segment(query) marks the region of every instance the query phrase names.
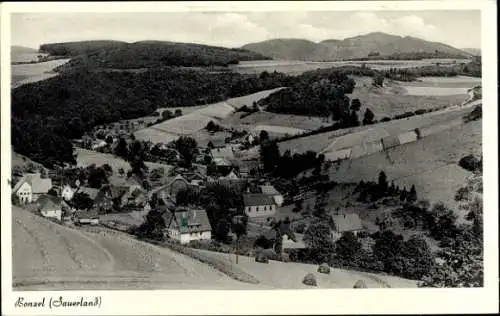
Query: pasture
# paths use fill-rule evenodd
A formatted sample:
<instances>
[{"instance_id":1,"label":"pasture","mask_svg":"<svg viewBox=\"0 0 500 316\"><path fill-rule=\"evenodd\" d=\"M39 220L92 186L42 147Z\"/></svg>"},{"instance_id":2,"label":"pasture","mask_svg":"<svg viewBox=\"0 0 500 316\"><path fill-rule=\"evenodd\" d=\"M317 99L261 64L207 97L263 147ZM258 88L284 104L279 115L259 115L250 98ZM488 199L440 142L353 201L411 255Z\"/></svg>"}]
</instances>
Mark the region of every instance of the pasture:
<instances>
[{"instance_id":1,"label":"pasture","mask_svg":"<svg viewBox=\"0 0 500 316\"><path fill-rule=\"evenodd\" d=\"M387 175L389 181L394 180L396 184L409 189L411 185L415 185L419 198L427 199L432 202L442 201L453 206L455 191L466 183L465 178L471 174L457 165L461 157L471 154L478 156L482 153L482 121L480 120L461 125L453 126L438 133L430 135L418 141L393 148L385 152L380 152L367 156L340 162L337 166L330 169L329 176L332 181L348 183L356 183L360 181L376 181L379 172L383 170Z\"/></svg>"},{"instance_id":2,"label":"pasture","mask_svg":"<svg viewBox=\"0 0 500 316\"><path fill-rule=\"evenodd\" d=\"M244 105L251 105L257 101L280 89L281 88L266 90L245 96L229 99L228 100L201 107L189 113L176 118L168 120L144 129L139 130L134 133L135 137L140 140L148 140L154 143L160 142L167 143L178 138L182 135L193 135L204 128L211 121L217 123L231 116L236 109Z\"/></svg>"}]
</instances>

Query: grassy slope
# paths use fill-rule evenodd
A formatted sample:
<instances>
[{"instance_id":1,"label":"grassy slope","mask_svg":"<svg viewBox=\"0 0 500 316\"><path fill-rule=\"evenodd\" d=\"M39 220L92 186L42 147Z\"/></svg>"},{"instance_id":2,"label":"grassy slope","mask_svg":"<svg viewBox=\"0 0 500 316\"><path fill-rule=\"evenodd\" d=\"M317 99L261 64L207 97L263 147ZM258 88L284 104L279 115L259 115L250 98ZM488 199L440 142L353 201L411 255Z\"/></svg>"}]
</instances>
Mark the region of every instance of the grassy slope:
<instances>
[{"instance_id":1,"label":"grassy slope","mask_svg":"<svg viewBox=\"0 0 500 316\"><path fill-rule=\"evenodd\" d=\"M460 158L469 154L481 155L482 151L482 120L449 128L439 133L431 135L413 143L403 145L390 150L386 153L382 152L340 163L338 168L332 167L330 174L331 180L342 182L355 182L371 180L376 181L378 173L383 169L386 173L389 180L394 179L397 185L409 187L414 184L420 198L428 199L432 202L441 201L452 204L455 191L465 183L465 178L471 174L457 165Z\"/></svg>"},{"instance_id":2,"label":"grassy slope","mask_svg":"<svg viewBox=\"0 0 500 316\"><path fill-rule=\"evenodd\" d=\"M122 234L107 230L95 229L91 232L74 230L52 223L15 206L12 211L13 219L13 276L14 288L20 290L37 290L102 289L106 290L119 289L195 289L204 288L223 289L246 288L246 284L234 281L221 273L184 255L135 240Z\"/></svg>"}]
</instances>

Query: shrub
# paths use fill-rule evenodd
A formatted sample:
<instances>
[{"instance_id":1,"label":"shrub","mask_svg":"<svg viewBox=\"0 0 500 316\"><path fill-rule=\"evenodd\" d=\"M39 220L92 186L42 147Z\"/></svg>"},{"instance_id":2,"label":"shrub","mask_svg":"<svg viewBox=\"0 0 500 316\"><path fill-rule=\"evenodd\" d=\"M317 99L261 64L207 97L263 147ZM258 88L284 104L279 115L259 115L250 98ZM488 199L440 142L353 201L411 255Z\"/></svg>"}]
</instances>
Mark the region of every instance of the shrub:
<instances>
[{"instance_id":1,"label":"shrub","mask_svg":"<svg viewBox=\"0 0 500 316\"><path fill-rule=\"evenodd\" d=\"M421 115L427 112L427 110L425 109L419 109L413 112L415 113L413 114L417 115Z\"/></svg>"},{"instance_id":2,"label":"shrub","mask_svg":"<svg viewBox=\"0 0 500 316\"><path fill-rule=\"evenodd\" d=\"M269 263L269 260L267 256L262 252L258 252L255 257L255 261L259 263L267 263L265 264Z\"/></svg>"},{"instance_id":3,"label":"shrub","mask_svg":"<svg viewBox=\"0 0 500 316\"><path fill-rule=\"evenodd\" d=\"M299 234L303 234L305 230L306 224L302 222L298 224L295 227L295 232Z\"/></svg>"},{"instance_id":4,"label":"shrub","mask_svg":"<svg viewBox=\"0 0 500 316\"><path fill-rule=\"evenodd\" d=\"M459 166L463 168L468 171L474 172L479 171L482 169L480 160L476 158L476 157L472 155L467 155L469 156L462 157L459 162Z\"/></svg>"},{"instance_id":5,"label":"shrub","mask_svg":"<svg viewBox=\"0 0 500 316\"><path fill-rule=\"evenodd\" d=\"M319 266L317 271L320 273L326 274L330 274L330 268L328 264L326 263L324 263Z\"/></svg>"},{"instance_id":6,"label":"shrub","mask_svg":"<svg viewBox=\"0 0 500 316\"><path fill-rule=\"evenodd\" d=\"M353 288L367 288L366 282L363 280L359 280L354 284Z\"/></svg>"},{"instance_id":7,"label":"shrub","mask_svg":"<svg viewBox=\"0 0 500 316\"><path fill-rule=\"evenodd\" d=\"M391 118L387 117L383 117L381 120L381 122L386 122L391 121Z\"/></svg>"},{"instance_id":8,"label":"shrub","mask_svg":"<svg viewBox=\"0 0 500 316\"><path fill-rule=\"evenodd\" d=\"M254 247L259 247L264 249L268 249L272 247L273 246L273 242L264 236L262 235L261 235L255 240L254 245Z\"/></svg>"},{"instance_id":9,"label":"shrub","mask_svg":"<svg viewBox=\"0 0 500 316\"><path fill-rule=\"evenodd\" d=\"M317 286L317 284L316 277L311 273L310 273L306 275L303 280L302 283L309 286Z\"/></svg>"}]
</instances>

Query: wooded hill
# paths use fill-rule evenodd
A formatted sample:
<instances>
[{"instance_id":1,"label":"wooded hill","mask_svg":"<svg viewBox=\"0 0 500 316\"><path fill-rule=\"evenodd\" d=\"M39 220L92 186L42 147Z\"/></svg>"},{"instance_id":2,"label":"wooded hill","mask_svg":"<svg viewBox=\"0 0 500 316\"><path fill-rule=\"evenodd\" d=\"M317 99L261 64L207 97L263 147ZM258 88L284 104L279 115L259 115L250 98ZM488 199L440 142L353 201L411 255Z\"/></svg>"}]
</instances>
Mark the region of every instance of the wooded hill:
<instances>
[{"instance_id":1,"label":"wooded hill","mask_svg":"<svg viewBox=\"0 0 500 316\"><path fill-rule=\"evenodd\" d=\"M71 57L72 59L64 69L73 68L86 68L90 69L99 68L125 69L152 68L170 66L226 66L232 64L236 64L240 61L271 59L261 54L238 48L227 48L188 43L181 43L157 41L143 41L131 43L116 41L84 41L80 42L74 42L46 44L40 46L40 51L51 55Z\"/></svg>"},{"instance_id":2,"label":"wooded hill","mask_svg":"<svg viewBox=\"0 0 500 316\"><path fill-rule=\"evenodd\" d=\"M322 61L329 61L362 58L366 58L370 56L388 56L400 54L406 58L413 59L421 58L419 54L425 56L434 56L431 58L467 58L471 56L470 54L461 50L442 43L426 41L418 38L408 36L404 37L386 34L379 32L375 32L364 35L343 39L345 40L327 40L317 43L311 41L300 39L275 39L244 45L242 48L262 54L276 59L295 60Z\"/></svg>"}]
</instances>

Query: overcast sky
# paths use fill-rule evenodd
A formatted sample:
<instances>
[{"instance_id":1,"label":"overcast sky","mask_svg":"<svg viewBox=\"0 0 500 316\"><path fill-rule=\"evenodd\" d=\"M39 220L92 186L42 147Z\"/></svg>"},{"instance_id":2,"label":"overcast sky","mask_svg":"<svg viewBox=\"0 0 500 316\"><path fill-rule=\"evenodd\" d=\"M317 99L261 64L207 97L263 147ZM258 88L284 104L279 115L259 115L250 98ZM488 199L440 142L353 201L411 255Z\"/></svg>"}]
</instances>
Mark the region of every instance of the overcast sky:
<instances>
[{"instance_id":1,"label":"overcast sky","mask_svg":"<svg viewBox=\"0 0 500 316\"><path fill-rule=\"evenodd\" d=\"M86 40L107 39L120 40L130 42L144 40L161 40L198 43L231 47L238 47L248 43L275 38L301 38L317 41L328 39L341 39L375 31L404 36L409 35L433 41L439 41L460 48L481 48L481 32L480 11L415 11L329 12L296 12L250 12L226 13L222 12L202 13L197 12L169 13L50 13L12 14L11 19L12 44L36 48L43 43Z\"/></svg>"}]
</instances>

